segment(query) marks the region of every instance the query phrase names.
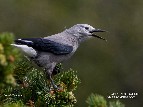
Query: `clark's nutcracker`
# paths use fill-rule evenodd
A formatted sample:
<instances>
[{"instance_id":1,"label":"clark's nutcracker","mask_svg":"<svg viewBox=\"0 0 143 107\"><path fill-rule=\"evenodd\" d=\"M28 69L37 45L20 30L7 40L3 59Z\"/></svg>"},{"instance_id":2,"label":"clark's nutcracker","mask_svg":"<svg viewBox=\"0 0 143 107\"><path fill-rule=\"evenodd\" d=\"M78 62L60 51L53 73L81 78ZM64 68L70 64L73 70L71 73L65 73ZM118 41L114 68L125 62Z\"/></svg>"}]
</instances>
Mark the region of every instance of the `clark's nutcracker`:
<instances>
[{"instance_id":1,"label":"clark's nutcracker","mask_svg":"<svg viewBox=\"0 0 143 107\"><path fill-rule=\"evenodd\" d=\"M12 44L12 45L17 47L31 60L45 71L46 75L50 80L53 87L54 88L56 89L57 87L54 83L53 78L52 80L51 76L56 65L57 64L62 62L70 58L75 52L79 46L81 42L82 42L88 39L88 38L95 37L105 40L105 39L95 34L97 32L105 32L105 30L97 29L96 29L91 26L87 24L77 24L72 27L68 29L65 29L63 32L46 37L42 38L29 38L19 39L15 40L15 44Z\"/></svg>"}]
</instances>

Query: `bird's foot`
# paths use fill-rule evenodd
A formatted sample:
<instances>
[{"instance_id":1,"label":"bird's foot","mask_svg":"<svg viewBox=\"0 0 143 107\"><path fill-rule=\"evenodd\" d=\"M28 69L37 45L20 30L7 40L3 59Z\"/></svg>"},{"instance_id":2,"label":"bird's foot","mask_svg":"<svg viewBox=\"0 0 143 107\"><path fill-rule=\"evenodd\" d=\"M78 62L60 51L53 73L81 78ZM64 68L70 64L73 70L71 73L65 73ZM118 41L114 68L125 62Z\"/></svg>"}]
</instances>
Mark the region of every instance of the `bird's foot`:
<instances>
[{"instance_id":1,"label":"bird's foot","mask_svg":"<svg viewBox=\"0 0 143 107\"><path fill-rule=\"evenodd\" d=\"M59 84L58 87L54 82L52 78L50 82L51 85L50 90L53 90L58 91L62 90L62 89Z\"/></svg>"},{"instance_id":2,"label":"bird's foot","mask_svg":"<svg viewBox=\"0 0 143 107\"><path fill-rule=\"evenodd\" d=\"M56 85L54 84L52 85L55 90L58 90L60 88Z\"/></svg>"},{"instance_id":3,"label":"bird's foot","mask_svg":"<svg viewBox=\"0 0 143 107\"><path fill-rule=\"evenodd\" d=\"M55 86L57 87L53 87L49 90L51 91L62 92L63 90L63 88L59 86Z\"/></svg>"}]
</instances>

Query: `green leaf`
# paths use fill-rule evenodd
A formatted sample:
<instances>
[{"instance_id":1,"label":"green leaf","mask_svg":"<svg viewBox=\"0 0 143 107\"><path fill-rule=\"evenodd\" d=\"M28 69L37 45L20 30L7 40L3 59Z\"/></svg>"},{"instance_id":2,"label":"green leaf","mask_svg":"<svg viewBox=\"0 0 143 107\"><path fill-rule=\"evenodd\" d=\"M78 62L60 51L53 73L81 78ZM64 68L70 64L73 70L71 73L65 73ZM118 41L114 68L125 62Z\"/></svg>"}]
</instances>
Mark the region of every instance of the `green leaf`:
<instances>
[{"instance_id":1,"label":"green leaf","mask_svg":"<svg viewBox=\"0 0 143 107\"><path fill-rule=\"evenodd\" d=\"M107 107L107 103L103 96L99 95L96 95L92 93L87 99L86 101L89 105L89 107Z\"/></svg>"}]
</instances>

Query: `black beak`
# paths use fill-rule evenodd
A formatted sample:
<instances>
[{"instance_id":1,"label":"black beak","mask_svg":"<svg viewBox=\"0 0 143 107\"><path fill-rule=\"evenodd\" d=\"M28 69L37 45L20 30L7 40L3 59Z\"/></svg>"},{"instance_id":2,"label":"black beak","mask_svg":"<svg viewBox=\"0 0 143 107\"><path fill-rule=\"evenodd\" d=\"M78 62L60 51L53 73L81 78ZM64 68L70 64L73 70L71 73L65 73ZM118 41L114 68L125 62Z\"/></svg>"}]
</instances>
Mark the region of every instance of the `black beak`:
<instances>
[{"instance_id":1,"label":"black beak","mask_svg":"<svg viewBox=\"0 0 143 107\"><path fill-rule=\"evenodd\" d=\"M95 30L90 31L90 33L99 32L107 32L107 31L99 29L95 29Z\"/></svg>"},{"instance_id":2,"label":"black beak","mask_svg":"<svg viewBox=\"0 0 143 107\"><path fill-rule=\"evenodd\" d=\"M103 40L108 41L106 39L102 37L95 34L93 33L96 32L107 32L107 31L99 29L96 29L89 32L93 35L90 36L96 37Z\"/></svg>"}]
</instances>

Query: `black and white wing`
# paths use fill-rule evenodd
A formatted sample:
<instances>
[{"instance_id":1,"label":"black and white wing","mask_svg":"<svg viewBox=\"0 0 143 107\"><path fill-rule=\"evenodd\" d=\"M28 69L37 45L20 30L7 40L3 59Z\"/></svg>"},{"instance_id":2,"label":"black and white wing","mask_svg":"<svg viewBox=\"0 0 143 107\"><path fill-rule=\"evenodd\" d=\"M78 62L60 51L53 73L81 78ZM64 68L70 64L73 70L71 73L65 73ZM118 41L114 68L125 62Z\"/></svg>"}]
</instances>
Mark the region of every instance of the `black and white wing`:
<instances>
[{"instance_id":1,"label":"black and white wing","mask_svg":"<svg viewBox=\"0 0 143 107\"><path fill-rule=\"evenodd\" d=\"M73 51L73 47L68 45L60 44L62 43L57 43L57 42L42 38L25 38L23 39L14 40L16 41L14 42L18 45L28 45L26 46L31 47L37 51L45 52L49 52L54 54L57 55L65 55L71 53Z\"/></svg>"}]
</instances>

